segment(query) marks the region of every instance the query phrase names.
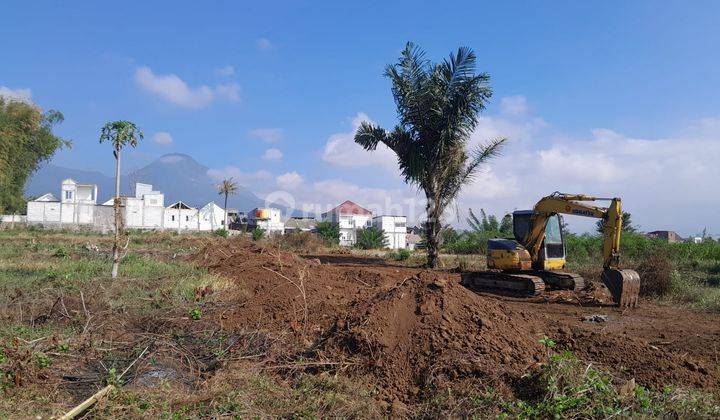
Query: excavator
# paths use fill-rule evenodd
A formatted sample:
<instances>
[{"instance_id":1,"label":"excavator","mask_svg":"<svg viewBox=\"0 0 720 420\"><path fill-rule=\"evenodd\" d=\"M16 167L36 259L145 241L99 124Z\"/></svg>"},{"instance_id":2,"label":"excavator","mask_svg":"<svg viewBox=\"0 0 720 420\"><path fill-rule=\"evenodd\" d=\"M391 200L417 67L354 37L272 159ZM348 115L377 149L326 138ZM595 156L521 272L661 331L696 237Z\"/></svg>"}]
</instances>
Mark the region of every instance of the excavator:
<instances>
[{"instance_id":1,"label":"excavator","mask_svg":"<svg viewBox=\"0 0 720 420\"><path fill-rule=\"evenodd\" d=\"M513 239L489 239L487 250L487 270L463 274L463 284L473 289L497 289L534 296L542 294L546 287L556 289L583 290L585 281L580 275L563 271L566 265L564 237L560 215L565 214L603 219L603 271L601 278L611 294L615 303L621 307L633 307L637 305L641 279L636 271L620 268L620 240L622 224L621 198L602 198L579 194L569 194L556 192L539 200L532 210L513 211ZM598 201L610 201L609 207L601 207L589 203Z\"/></svg>"}]
</instances>

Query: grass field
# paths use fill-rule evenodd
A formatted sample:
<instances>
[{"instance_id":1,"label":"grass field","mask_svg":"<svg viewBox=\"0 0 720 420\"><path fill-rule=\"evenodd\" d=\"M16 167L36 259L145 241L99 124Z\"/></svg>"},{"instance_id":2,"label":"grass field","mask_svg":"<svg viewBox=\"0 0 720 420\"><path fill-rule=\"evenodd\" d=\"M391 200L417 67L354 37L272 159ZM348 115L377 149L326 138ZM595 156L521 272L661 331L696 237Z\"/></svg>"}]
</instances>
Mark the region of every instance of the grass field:
<instances>
[{"instance_id":1,"label":"grass field","mask_svg":"<svg viewBox=\"0 0 720 420\"><path fill-rule=\"evenodd\" d=\"M264 370L253 364L251 355L242 360L224 351L227 338L204 314L204 308L224 308L227 297L250 292L185 260L209 242L226 240L212 236L186 236L167 233L132 233L126 241L118 280L109 279L111 237L92 234L16 230L0 232L0 393L0 418L10 418L59 415L106 383L124 384L90 411L92 416L107 418L128 417L190 418L205 417L381 417L392 410L375 399L377 390L359 384L341 374L315 373L300 369L286 369L281 373ZM567 354L554 351L552 340L545 342L550 357L547 365L527 378L538 391L531 399L516 398L489 388L429 389L422 403L403 414L414 417L487 416L528 418L567 417L683 417L706 418L720 415L717 400L709 394L671 388L659 392L637 387L629 391L613 385L608 376ZM692 255L676 258L672 294L664 298L691 303L699 308L719 309L715 279L718 274L717 254L698 258L690 251L678 250ZM147 363L156 367L153 377L117 379L119 374L141 355L150 342L158 349ZM483 260L478 256L443 256L445 264L468 268ZM190 367L194 356L217 368L200 382ZM423 257L415 255L403 261L407 264L419 263ZM588 251L587 261L578 261L581 266L594 258ZM140 386L151 379L153 387Z\"/></svg>"}]
</instances>

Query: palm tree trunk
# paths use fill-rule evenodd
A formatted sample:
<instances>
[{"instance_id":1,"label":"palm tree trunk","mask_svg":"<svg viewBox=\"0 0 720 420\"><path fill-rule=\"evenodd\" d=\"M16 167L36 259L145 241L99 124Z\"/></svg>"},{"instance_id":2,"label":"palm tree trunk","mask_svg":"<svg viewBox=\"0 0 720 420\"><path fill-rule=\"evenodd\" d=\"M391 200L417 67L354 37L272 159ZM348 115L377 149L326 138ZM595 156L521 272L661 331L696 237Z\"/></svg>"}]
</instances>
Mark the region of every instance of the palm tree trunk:
<instances>
[{"instance_id":1,"label":"palm tree trunk","mask_svg":"<svg viewBox=\"0 0 720 420\"><path fill-rule=\"evenodd\" d=\"M119 147L116 151L115 190L114 206L115 226L113 250L112 270L111 275L113 279L117 277L119 265L119 246L121 231L121 218L122 218L120 206L120 150Z\"/></svg>"},{"instance_id":2,"label":"palm tree trunk","mask_svg":"<svg viewBox=\"0 0 720 420\"><path fill-rule=\"evenodd\" d=\"M428 257L427 262L427 266L430 268L436 268L438 265L440 242L441 220L440 222L441 211L436 204L436 200L432 199L428 197L426 207L427 216L425 234L426 232L426 244Z\"/></svg>"},{"instance_id":3,"label":"palm tree trunk","mask_svg":"<svg viewBox=\"0 0 720 420\"><path fill-rule=\"evenodd\" d=\"M226 231L229 230L227 223L227 214L228 216L227 209L228 194L226 191L224 201L224 218L223 227Z\"/></svg>"}]
</instances>

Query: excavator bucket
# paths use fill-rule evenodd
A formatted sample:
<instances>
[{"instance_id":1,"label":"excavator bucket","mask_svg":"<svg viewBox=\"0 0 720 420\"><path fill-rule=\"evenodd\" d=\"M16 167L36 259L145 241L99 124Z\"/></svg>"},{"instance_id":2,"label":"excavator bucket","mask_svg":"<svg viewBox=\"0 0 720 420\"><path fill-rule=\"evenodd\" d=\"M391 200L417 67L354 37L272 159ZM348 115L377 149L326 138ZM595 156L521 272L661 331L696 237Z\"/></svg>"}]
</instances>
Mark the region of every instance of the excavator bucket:
<instances>
[{"instance_id":1,"label":"excavator bucket","mask_svg":"<svg viewBox=\"0 0 720 420\"><path fill-rule=\"evenodd\" d=\"M601 277L603 282L609 290L616 304L622 308L631 308L637 305L640 289L640 279L639 275L636 271L628 269L618 269L606 268L603 272Z\"/></svg>"}]
</instances>

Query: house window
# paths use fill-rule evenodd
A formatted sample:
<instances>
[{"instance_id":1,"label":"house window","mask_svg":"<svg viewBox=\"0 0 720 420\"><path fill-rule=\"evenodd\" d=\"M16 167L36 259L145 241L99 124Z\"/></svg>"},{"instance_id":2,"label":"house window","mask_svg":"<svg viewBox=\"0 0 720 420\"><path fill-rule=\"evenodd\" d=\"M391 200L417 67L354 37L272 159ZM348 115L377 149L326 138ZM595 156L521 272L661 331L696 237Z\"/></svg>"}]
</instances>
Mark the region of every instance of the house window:
<instances>
[{"instance_id":1,"label":"house window","mask_svg":"<svg viewBox=\"0 0 720 420\"><path fill-rule=\"evenodd\" d=\"M175 221L175 215L171 215L171 221Z\"/></svg>"},{"instance_id":2,"label":"house window","mask_svg":"<svg viewBox=\"0 0 720 420\"><path fill-rule=\"evenodd\" d=\"M186 222L189 221L189 216L186 215Z\"/></svg>"},{"instance_id":3,"label":"house window","mask_svg":"<svg viewBox=\"0 0 720 420\"><path fill-rule=\"evenodd\" d=\"M157 205L157 200L155 199L151 199L150 201L150 205Z\"/></svg>"},{"instance_id":4,"label":"house window","mask_svg":"<svg viewBox=\"0 0 720 420\"><path fill-rule=\"evenodd\" d=\"M72 191L65 191L65 199L67 200L71 200L72 198Z\"/></svg>"},{"instance_id":5,"label":"house window","mask_svg":"<svg viewBox=\"0 0 720 420\"><path fill-rule=\"evenodd\" d=\"M395 225L395 227L405 227L405 222L396 222Z\"/></svg>"}]
</instances>

